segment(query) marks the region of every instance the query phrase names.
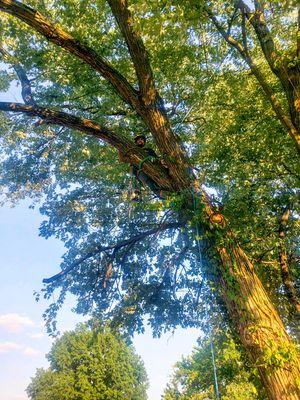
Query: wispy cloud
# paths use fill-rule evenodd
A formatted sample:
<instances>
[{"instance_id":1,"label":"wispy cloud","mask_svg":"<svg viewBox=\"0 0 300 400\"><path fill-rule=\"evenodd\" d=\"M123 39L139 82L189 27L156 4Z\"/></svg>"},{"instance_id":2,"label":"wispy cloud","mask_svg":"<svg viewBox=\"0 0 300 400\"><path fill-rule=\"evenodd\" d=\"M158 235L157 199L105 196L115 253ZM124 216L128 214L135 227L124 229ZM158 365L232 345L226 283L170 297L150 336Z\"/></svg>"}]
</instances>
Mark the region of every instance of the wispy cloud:
<instances>
[{"instance_id":1,"label":"wispy cloud","mask_svg":"<svg viewBox=\"0 0 300 400\"><path fill-rule=\"evenodd\" d=\"M17 344L18 343L10 342L4 342L0 343L0 354L3 353L7 353L13 351L18 350L22 348L23 347Z\"/></svg>"},{"instance_id":2,"label":"wispy cloud","mask_svg":"<svg viewBox=\"0 0 300 400\"><path fill-rule=\"evenodd\" d=\"M34 333L28 334L28 338L29 337L33 339L40 339L44 337L44 333L40 332L41 333Z\"/></svg>"},{"instance_id":3,"label":"wispy cloud","mask_svg":"<svg viewBox=\"0 0 300 400\"><path fill-rule=\"evenodd\" d=\"M0 315L0 327L10 333L18 333L27 326L33 326L35 325L33 321L29 318L16 313L7 313L9 314L4 314Z\"/></svg>"},{"instance_id":4,"label":"wispy cloud","mask_svg":"<svg viewBox=\"0 0 300 400\"><path fill-rule=\"evenodd\" d=\"M17 351L22 354L29 357L34 357L40 355L41 353L40 351L31 347L24 346L14 342L5 341L7 342L0 342L0 354L11 353L9 352Z\"/></svg>"},{"instance_id":5,"label":"wispy cloud","mask_svg":"<svg viewBox=\"0 0 300 400\"><path fill-rule=\"evenodd\" d=\"M25 347L22 351L23 354L30 357L34 357L40 355L40 351L37 350L31 347Z\"/></svg>"}]
</instances>

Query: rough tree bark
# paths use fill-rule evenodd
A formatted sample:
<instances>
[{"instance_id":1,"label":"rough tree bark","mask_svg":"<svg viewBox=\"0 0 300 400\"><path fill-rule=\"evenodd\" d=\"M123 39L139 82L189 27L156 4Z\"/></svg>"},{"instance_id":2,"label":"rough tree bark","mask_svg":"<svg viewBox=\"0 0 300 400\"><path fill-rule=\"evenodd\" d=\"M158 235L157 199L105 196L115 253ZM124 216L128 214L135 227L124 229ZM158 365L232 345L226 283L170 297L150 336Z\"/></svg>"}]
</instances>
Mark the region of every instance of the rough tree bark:
<instances>
[{"instance_id":1,"label":"rough tree bark","mask_svg":"<svg viewBox=\"0 0 300 400\"><path fill-rule=\"evenodd\" d=\"M300 390L296 383L300 373L299 363L294 347L286 331L274 306L269 298L250 261L236 241L223 216L215 210L203 189L197 188L197 196L204 207L203 221L216 239L216 251L221 259L217 267L217 284L236 331L247 352L257 367L269 397L272 400L295 400L300 398ZM127 44L139 83L139 91L135 90L120 73L110 66L94 51L73 38L56 25L52 25L42 14L14 0L0 0L0 9L23 21L48 39L88 64L111 83L121 98L132 107L148 126L159 149L166 159L169 170L169 176L159 163L146 162L143 167L145 171L159 186L178 193L195 192L194 179L190 171L188 160L179 140L172 130L153 80L153 76L147 55L141 38L134 30L133 20L125 0L108 0ZM100 126L95 122L34 105L10 103L0 103L0 110L8 112L22 112L31 117L40 117L47 123L71 127L104 140L128 156L128 162L137 165L144 157L143 152L130 139L121 137L116 133ZM193 200L191 195L187 195L187 201L192 209Z\"/></svg>"},{"instance_id":2,"label":"rough tree bark","mask_svg":"<svg viewBox=\"0 0 300 400\"><path fill-rule=\"evenodd\" d=\"M238 243L232 231L227 228L227 223L224 217L211 206L207 197L202 191L202 198L205 205L205 214L211 230L217 229L217 235L216 250L220 257L220 263L217 267L217 284L219 284L220 293L228 311L234 328L250 359L257 368L269 399L274 400L296 400L300 398L299 378L300 374L300 365L296 347L287 333L279 315L255 271L254 266Z\"/></svg>"},{"instance_id":3,"label":"rough tree bark","mask_svg":"<svg viewBox=\"0 0 300 400\"><path fill-rule=\"evenodd\" d=\"M290 214L290 210L287 206L280 219L278 234L279 237L278 254L281 271L281 276L287 298L289 299L294 308L297 317L299 318L300 312L300 302L289 267L288 258L285 245L286 229L287 224Z\"/></svg>"},{"instance_id":4,"label":"rough tree bark","mask_svg":"<svg viewBox=\"0 0 300 400\"><path fill-rule=\"evenodd\" d=\"M299 380L300 369L295 346L291 341L276 310L262 284L255 272L252 264L244 252L236 242L231 234L227 234L227 245L218 249L222 263L219 269L220 288L222 297L231 316L233 324L244 347L258 370L269 399L276 400L296 400L300 398Z\"/></svg>"}]
</instances>

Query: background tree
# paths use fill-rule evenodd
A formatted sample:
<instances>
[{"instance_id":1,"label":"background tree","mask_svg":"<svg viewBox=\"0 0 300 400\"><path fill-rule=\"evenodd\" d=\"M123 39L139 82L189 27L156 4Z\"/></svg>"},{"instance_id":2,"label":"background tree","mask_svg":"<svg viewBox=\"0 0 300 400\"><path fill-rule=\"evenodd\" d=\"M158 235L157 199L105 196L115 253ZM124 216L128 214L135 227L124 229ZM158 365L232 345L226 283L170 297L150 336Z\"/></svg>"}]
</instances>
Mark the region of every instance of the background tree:
<instances>
[{"instance_id":1,"label":"background tree","mask_svg":"<svg viewBox=\"0 0 300 400\"><path fill-rule=\"evenodd\" d=\"M133 331L142 331L145 314L155 333L178 326L204 326L212 315L223 315L225 325L229 318L251 359L259 360L258 369L271 399L297 399L298 362L295 349L273 304L283 294L277 250L285 249L292 267L296 264L297 215L295 211L297 174L294 145L274 118L247 66L229 53L227 46L219 46L203 8L198 9L195 4L134 2L109 1L89 2L56 1L51 3L51 13L45 2L27 2L40 11L15 1L1 0L3 60L15 71L1 74L4 87L17 76L21 84L24 103L1 102L0 109L7 113L1 121L5 128L2 150L9 153L2 165L3 196L14 200L28 195L36 199L46 195L41 211L47 217L40 231L45 238L53 235L63 240L67 248L61 272L46 281L49 285L42 292L48 300L56 289L60 290L59 300L50 306L45 315L49 327L68 290L78 298L77 311L81 313L96 311ZM150 133L168 172L159 161L143 163L143 169L169 196L163 203L145 195L145 202L129 210L126 202L128 182L125 167L118 163L115 149L123 153L129 164L139 165L146 155L132 142L134 132ZM280 220L287 206L293 210L285 228L285 237L279 236ZM267 264L272 266L272 283L267 292L262 284ZM288 5L284 21L293 33L298 27ZM239 239L257 263L255 267L238 243ZM294 323L283 306L282 316L289 327ZM203 181L215 190L215 198L207 195ZM241 82L250 89L250 94L238 89ZM236 8L230 1L229 10ZM278 87L279 96L285 95Z\"/></svg>"},{"instance_id":2,"label":"background tree","mask_svg":"<svg viewBox=\"0 0 300 400\"><path fill-rule=\"evenodd\" d=\"M140 357L136 355L132 346L126 343L120 335L103 328L90 329L85 325L81 324L73 331L67 332L55 341L47 357L51 366L46 370L39 368L27 389L27 394L31 400L77 399L88 400L119 400L123 399L138 400L146 399L147 379L145 369Z\"/></svg>"},{"instance_id":3,"label":"background tree","mask_svg":"<svg viewBox=\"0 0 300 400\"><path fill-rule=\"evenodd\" d=\"M267 398L263 391L258 378L258 371L254 368L249 368L247 361L241 350L234 341L232 336L228 333L221 332L216 335L207 337L199 340L191 355L176 363L174 370L172 379L165 390L163 397L164 400L194 400L215 399L214 378L214 372L211 349L211 343L213 340L213 348L217 375L219 394L222 399L227 400L264 400Z\"/></svg>"}]
</instances>

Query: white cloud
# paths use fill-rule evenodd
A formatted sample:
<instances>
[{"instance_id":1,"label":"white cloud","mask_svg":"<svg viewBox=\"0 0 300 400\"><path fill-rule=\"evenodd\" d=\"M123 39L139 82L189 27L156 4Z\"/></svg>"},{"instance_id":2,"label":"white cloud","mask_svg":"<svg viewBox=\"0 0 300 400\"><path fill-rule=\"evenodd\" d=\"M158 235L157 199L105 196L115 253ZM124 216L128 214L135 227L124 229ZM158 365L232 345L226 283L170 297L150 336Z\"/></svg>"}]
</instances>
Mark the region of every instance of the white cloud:
<instances>
[{"instance_id":1,"label":"white cloud","mask_svg":"<svg viewBox=\"0 0 300 400\"><path fill-rule=\"evenodd\" d=\"M3 353L7 353L16 350L20 349L23 346L18 345L17 343L11 342L3 342L1 343L0 344L0 354Z\"/></svg>"},{"instance_id":2,"label":"white cloud","mask_svg":"<svg viewBox=\"0 0 300 400\"><path fill-rule=\"evenodd\" d=\"M14 397L13 396L13 400L28 400L28 397L25 395L18 395Z\"/></svg>"},{"instance_id":3,"label":"white cloud","mask_svg":"<svg viewBox=\"0 0 300 400\"><path fill-rule=\"evenodd\" d=\"M5 330L11 333L17 333L21 331L24 327L29 326L35 326L34 322L27 317L16 313L7 313L9 314L4 314L0 315L0 327L1 327Z\"/></svg>"},{"instance_id":4,"label":"white cloud","mask_svg":"<svg viewBox=\"0 0 300 400\"><path fill-rule=\"evenodd\" d=\"M30 357L34 357L40 355L40 351L37 350L31 347L25 347L22 351L23 354Z\"/></svg>"},{"instance_id":5,"label":"white cloud","mask_svg":"<svg viewBox=\"0 0 300 400\"><path fill-rule=\"evenodd\" d=\"M40 351L31 347L28 347L20 345L14 342L11 342L7 341L5 342L0 342L0 354L3 354L8 353L14 351L18 351L22 353L24 355L30 357L34 357L40 355L41 353Z\"/></svg>"},{"instance_id":6,"label":"white cloud","mask_svg":"<svg viewBox=\"0 0 300 400\"><path fill-rule=\"evenodd\" d=\"M44 335L41 331L40 333L36 333L28 334L29 337L33 339L40 339L44 337Z\"/></svg>"}]
</instances>

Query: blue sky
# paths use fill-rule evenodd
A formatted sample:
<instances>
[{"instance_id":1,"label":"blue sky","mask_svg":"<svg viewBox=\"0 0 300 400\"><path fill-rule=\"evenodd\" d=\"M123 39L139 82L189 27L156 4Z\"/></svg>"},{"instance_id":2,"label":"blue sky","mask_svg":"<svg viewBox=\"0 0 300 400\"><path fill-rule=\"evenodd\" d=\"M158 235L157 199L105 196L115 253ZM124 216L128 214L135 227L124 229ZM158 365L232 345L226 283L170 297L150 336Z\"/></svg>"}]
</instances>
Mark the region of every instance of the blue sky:
<instances>
[{"instance_id":1,"label":"blue sky","mask_svg":"<svg viewBox=\"0 0 300 400\"><path fill-rule=\"evenodd\" d=\"M15 208L4 207L0 208L0 243L1 247L0 260L1 273L0 312L0 398L4 400L23 400L27 398L24 391L37 367L46 366L45 354L49 351L52 340L48 338L42 323L42 315L47 303L36 303L32 292L41 288L42 279L58 271L61 256L63 252L63 245L58 240L50 239L46 240L38 237L38 228L41 218L37 210L28 209L29 203L25 201ZM146 334L136 336L134 342L137 352L144 360L150 381L149 399L158 400L166 383L173 364L180 359L182 354L189 354L199 334L198 330L183 330L179 329L174 335L168 334L159 339L154 339L148 330ZM59 316L59 330L65 330L72 329L82 318L71 312L73 302L70 298Z\"/></svg>"},{"instance_id":2,"label":"blue sky","mask_svg":"<svg viewBox=\"0 0 300 400\"><path fill-rule=\"evenodd\" d=\"M35 303L33 291L42 288L42 278L51 276L59 270L60 258L64 252L63 244L59 241L54 239L46 240L38 236L38 229L42 219L37 209L29 209L29 201L22 201L19 205L13 208L6 206L0 208L0 271L1 275L0 290L0 400L27 400L25 390L37 367L47 367L45 355L50 349L52 341L47 335L43 326L42 315L47 305L45 302ZM172 371L172 365L184 355L189 354L195 344L200 332L194 329L185 330L179 329L173 335L169 333L158 339L152 338L150 331L135 337L134 344L137 352L144 360L150 383L150 387L148 392L149 400L159 400L165 386ZM58 327L60 331L72 329L83 319L70 311L74 302L69 298L59 315L58 322ZM0 93L0 101L21 101L17 89L13 88L7 93Z\"/></svg>"}]
</instances>

